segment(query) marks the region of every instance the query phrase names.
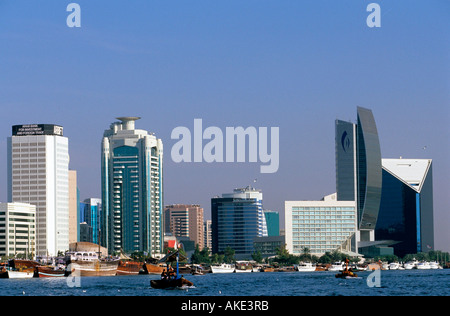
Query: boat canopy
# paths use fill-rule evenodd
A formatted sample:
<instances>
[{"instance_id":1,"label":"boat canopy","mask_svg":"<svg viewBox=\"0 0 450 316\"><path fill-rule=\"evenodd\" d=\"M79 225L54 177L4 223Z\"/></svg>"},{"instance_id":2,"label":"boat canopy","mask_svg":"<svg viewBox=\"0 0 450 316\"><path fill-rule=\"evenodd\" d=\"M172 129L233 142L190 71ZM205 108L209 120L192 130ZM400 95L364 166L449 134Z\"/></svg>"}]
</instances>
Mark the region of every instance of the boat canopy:
<instances>
[{"instance_id":1,"label":"boat canopy","mask_svg":"<svg viewBox=\"0 0 450 316\"><path fill-rule=\"evenodd\" d=\"M161 263L173 262L177 261L177 255L179 261L183 261L187 260L187 257L186 257L179 252L179 250L173 252L168 254L158 261Z\"/></svg>"}]
</instances>

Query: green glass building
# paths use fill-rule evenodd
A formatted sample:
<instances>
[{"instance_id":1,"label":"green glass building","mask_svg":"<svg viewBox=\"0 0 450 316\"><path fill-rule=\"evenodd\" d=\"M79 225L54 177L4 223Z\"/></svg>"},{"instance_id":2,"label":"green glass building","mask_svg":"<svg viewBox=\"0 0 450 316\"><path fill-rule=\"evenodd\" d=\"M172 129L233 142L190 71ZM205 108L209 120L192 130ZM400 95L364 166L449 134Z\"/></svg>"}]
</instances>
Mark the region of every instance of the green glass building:
<instances>
[{"instance_id":1,"label":"green glass building","mask_svg":"<svg viewBox=\"0 0 450 316\"><path fill-rule=\"evenodd\" d=\"M101 157L102 163L102 196L103 204L102 221L101 244L108 248L109 253L117 252L121 250L127 253L142 251L153 255L162 253L163 247L163 217L162 213L163 197L163 169L162 165L163 157L163 146L161 140L144 130L135 129L135 122L140 117L119 117L120 122L112 123L109 129L104 132Z\"/></svg>"}]
</instances>

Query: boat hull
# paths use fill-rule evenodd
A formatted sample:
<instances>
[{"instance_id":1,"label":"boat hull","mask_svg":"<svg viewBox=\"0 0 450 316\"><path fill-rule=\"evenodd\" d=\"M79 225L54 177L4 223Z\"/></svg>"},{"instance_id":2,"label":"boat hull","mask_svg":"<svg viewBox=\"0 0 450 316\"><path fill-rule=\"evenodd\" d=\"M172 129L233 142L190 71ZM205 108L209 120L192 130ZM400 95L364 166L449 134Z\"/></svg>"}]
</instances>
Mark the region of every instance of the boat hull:
<instances>
[{"instance_id":1,"label":"boat hull","mask_svg":"<svg viewBox=\"0 0 450 316\"><path fill-rule=\"evenodd\" d=\"M80 276L115 276L117 272L118 264L118 260L106 261L100 261L72 261L70 265L71 273Z\"/></svg>"},{"instance_id":2,"label":"boat hull","mask_svg":"<svg viewBox=\"0 0 450 316\"><path fill-rule=\"evenodd\" d=\"M128 261L124 261L126 262L120 261L118 265L117 271L117 275L138 275L144 263L140 262Z\"/></svg>"},{"instance_id":3,"label":"boat hull","mask_svg":"<svg viewBox=\"0 0 450 316\"><path fill-rule=\"evenodd\" d=\"M150 283L151 287L157 289L162 289L177 288L193 286L192 282L183 278L178 278L180 279L166 280L168 279L155 280L151 280Z\"/></svg>"},{"instance_id":4,"label":"boat hull","mask_svg":"<svg viewBox=\"0 0 450 316\"><path fill-rule=\"evenodd\" d=\"M211 272L214 273L233 273L235 271L235 267L231 265L222 265L218 266L211 266Z\"/></svg>"},{"instance_id":5,"label":"boat hull","mask_svg":"<svg viewBox=\"0 0 450 316\"><path fill-rule=\"evenodd\" d=\"M8 271L8 278L13 279L24 279L33 278L34 274L34 272L32 271Z\"/></svg>"},{"instance_id":6,"label":"boat hull","mask_svg":"<svg viewBox=\"0 0 450 316\"><path fill-rule=\"evenodd\" d=\"M36 271L35 276L36 276L40 278L49 277L64 277L65 275L65 271L60 269L55 270L53 267L43 266L38 266L36 269Z\"/></svg>"}]
</instances>

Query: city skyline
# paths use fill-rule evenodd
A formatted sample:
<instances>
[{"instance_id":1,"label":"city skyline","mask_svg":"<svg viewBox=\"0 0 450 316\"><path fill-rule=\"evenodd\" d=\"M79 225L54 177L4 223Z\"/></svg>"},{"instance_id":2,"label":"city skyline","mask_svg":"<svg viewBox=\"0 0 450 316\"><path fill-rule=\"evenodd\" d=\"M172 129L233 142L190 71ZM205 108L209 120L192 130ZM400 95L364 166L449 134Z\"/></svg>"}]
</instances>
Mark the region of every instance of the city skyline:
<instances>
[{"instance_id":1,"label":"city skyline","mask_svg":"<svg viewBox=\"0 0 450 316\"><path fill-rule=\"evenodd\" d=\"M449 4L443 1L409 3L380 1L382 23L380 28L369 28L366 24L368 2L343 2L323 1L319 4L271 1L263 3L248 0L244 2L190 3L142 3L126 6L114 3L103 4L80 1L82 19L81 28L69 28L66 24L68 2L49 1L36 7L22 1L0 2L0 40L3 44L0 62L0 103L4 114L0 118L0 183L0 202L7 202L6 138L11 136L11 126L21 124L56 124L64 127L64 135L69 138L70 169L77 171L81 199L101 197L100 156L103 130L118 116L136 115L143 118L137 122L138 128L154 132L164 142L166 154L164 161L164 204L200 204L205 210L205 219L210 218L210 198L250 184L264 192L263 208L280 211L280 222L284 223L284 200L315 200L335 192L334 123L336 119L354 121L356 106L372 109L377 123L382 158L433 159L435 249L450 251L450 202L447 198L450 154L449 41L443 34L449 33ZM194 129L194 119L202 119L204 126L216 126L224 130L228 126L250 126L279 127L279 169L273 174L260 174L260 163L174 163L170 157L170 150L177 140L171 139L171 132L179 125Z\"/></svg>"}]
</instances>

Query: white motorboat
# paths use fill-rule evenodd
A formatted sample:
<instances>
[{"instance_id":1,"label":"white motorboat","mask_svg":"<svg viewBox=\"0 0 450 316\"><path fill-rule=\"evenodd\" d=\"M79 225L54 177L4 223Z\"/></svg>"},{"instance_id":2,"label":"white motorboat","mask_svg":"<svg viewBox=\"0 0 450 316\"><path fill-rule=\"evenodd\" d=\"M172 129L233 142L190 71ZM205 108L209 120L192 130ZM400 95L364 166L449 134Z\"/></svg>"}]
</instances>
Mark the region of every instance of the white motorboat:
<instances>
[{"instance_id":1,"label":"white motorboat","mask_svg":"<svg viewBox=\"0 0 450 316\"><path fill-rule=\"evenodd\" d=\"M8 270L8 278L13 279L18 279L31 278L34 276L34 272L30 271L20 271Z\"/></svg>"},{"instance_id":2,"label":"white motorboat","mask_svg":"<svg viewBox=\"0 0 450 316\"><path fill-rule=\"evenodd\" d=\"M406 270L410 270L416 268L418 262L416 261L409 261L405 263L404 264L404 269Z\"/></svg>"},{"instance_id":3,"label":"white motorboat","mask_svg":"<svg viewBox=\"0 0 450 316\"><path fill-rule=\"evenodd\" d=\"M386 262L382 262L381 266L381 270L388 270L389 268L389 264Z\"/></svg>"},{"instance_id":4,"label":"white motorboat","mask_svg":"<svg viewBox=\"0 0 450 316\"><path fill-rule=\"evenodd\" d=\"M430 267L430 269L441 269L441 268L438 262L434 261L433 261L429 263Z\"/></svg>"},{"instance_id":5,"label":"white motorboat","mask_svg":"<svg viewBox=\"0 0 450 316\"><path fill-rule=\"evenodd\" d=\"M316 270L316 265L311 263L312 262L300 262L297 266L297 270L300 272L312 272Z\"/></svg>"},{"instance_id":6,"label":"white motorboat","mask_svg":"<svg viewBox=\"0 0 450 316\"><path fill-rule=\"evenodd\" d=\"M224 264L216 265L211 265L211 272L214 273L233 273L235 270L235 265L233 264L228 264L222 263Z\"/></svg>"},{"instance_id":7,"label":"white motorboat","mask_svg":"<svg viewBox=\"0 0 450 316\"><path fill-rule=\"evenodd\" d=\"M328 268L328 271L342 271L344 268L344 263L342 262L336 262L332 264L331 267Z\"/></svg>"},{"instance_id":8,"label":"white motorboat","mask_svg":"<svg viewBox=\"0 0 450 316\"><path fill-rule=\"evenodd\" d=\"M424 270L426 270L431 269L430 264L428 262L424 261L425 262L421 262L417 264L417 269Z\"/></svg>"},{"instance_id":9,"label":"white motorboat","mask_svg":"<svg viewBox=\"0 0 450 316\"><path fill-rule=\"evenodd\" d=\"M397 262L391 262L389 265L389 270L398 270L400 266L401 265Z\"/></svg>"}]
</instances>

